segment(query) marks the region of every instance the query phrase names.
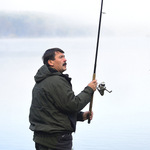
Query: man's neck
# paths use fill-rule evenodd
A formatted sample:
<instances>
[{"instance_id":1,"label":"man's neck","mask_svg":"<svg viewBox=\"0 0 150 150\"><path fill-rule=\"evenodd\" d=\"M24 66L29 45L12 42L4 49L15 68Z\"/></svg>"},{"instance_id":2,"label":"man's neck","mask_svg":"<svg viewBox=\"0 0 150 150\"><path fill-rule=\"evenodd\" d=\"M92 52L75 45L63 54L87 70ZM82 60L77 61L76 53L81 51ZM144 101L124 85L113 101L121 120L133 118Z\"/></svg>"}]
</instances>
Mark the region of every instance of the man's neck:
<instances>
[{"instance_id":1,"label":"man's neck","mask_svg":"<svg viewBox=\"0 0 150 150\"><path fill-rule=\"evenodd\" d=\"M51 73L59 72L55 69L50 67L48 67L48 68Z\"/></svg>"}]
</instances>

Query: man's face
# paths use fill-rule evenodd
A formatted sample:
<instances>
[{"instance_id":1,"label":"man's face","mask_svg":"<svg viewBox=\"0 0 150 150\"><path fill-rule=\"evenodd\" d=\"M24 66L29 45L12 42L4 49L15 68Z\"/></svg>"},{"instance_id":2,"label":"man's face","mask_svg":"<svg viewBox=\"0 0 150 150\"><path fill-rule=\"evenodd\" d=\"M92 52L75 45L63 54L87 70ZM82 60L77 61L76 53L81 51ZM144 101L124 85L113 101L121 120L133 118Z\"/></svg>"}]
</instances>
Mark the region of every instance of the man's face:
<instances>
[{"instance_id":1,"label":"man's face","mask_svg":"<svg viewBox=\"0 0 150 150\"><path fill-rule=\"evenodd\" d=\"M66 61L67 61L64 54L60 52L55 52L55 60L49 60L48 62L51 67L57 70L57 71L62 73L63 72L66 70L66 65L67 65Z\"/></svg>"}]
</instances>

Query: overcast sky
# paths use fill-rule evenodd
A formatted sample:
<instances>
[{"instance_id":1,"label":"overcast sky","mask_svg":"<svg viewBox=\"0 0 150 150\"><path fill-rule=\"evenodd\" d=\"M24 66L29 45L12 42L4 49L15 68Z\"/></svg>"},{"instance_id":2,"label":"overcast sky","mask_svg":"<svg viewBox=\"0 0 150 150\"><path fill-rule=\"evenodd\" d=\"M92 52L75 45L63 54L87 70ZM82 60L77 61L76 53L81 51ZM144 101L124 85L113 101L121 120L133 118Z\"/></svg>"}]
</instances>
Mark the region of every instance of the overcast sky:
<instances>
[{"instance_id":1,"label":"overcast sky","mask_svg":"<svg viewBox=\"0 0 150 150\"><path fill-rule=\"evenodd\" d=\"M42 12L51 13L59 15L62 15L63 17L67 17L71 19L80 21L86 23L94 24L98 24L99 15L101 0L0 0L0 10L3 11L25 11ZM103 8L103 12L106 12L106 15L103 15L103 26L106 26L107 28L114 27L114 30L120 29L121 31L130 29L130 32L141 32L141 34L146 35L150 35L150 28L149 30L150 22L150 9L149 11L150 1L148 0L104 0Z\"/></svg>"}]
</instances>

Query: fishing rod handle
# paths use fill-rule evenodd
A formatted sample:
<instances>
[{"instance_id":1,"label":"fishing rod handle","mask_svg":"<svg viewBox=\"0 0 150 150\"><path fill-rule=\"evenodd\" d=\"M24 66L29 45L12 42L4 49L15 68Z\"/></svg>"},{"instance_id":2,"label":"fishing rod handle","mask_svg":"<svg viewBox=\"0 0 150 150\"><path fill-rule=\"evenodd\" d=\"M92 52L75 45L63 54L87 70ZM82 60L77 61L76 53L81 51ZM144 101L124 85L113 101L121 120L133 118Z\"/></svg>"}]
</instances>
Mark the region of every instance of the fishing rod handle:
<instances>
[{"instance_id":1,"label":"fishing rod handle","mask_svg":"<svg viewBox=\"0 0 150 150\"><path fill-rule=\"evenodd\" d=\"M89 113L90 111L88 118L88 124L89 124L91 120L90 121L90 116L92 111L93 99L94 94L93 94L90 104L89 109ZM96 76L95 72L94 74L93 72L93 76L92 80L95 80Z\"/></svg>"},{"instance_id":2,"label":"fishing rod handle","mask_svg":"<svg viewBox=\"0 0 150 150\"><path fill-rule=\"evenodd\" d=\"M88 123L89 125L91 121L90 118L92 110L93 100L93 95L92 97L89 108L89 113L90 111L88 118Z\"/></svg>"}]
</instances>

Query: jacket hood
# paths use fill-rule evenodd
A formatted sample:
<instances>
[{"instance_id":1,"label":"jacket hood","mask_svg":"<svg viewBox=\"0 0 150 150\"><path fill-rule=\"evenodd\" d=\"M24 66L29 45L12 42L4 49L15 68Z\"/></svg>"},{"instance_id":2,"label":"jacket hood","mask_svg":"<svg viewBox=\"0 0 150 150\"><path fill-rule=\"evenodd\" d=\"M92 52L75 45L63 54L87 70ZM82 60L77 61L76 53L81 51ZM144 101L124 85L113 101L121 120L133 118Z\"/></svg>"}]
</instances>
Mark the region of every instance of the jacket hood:
<instances>
[{"instance_id":1,"label":"jacket hood","mask_svg":"<svg viewBox=\"0 0 150 150\"><path fill-rule=\"evenodd\" d=\"M35 76L34 77L36 83L39 83L40 82L49 76L56 75L57 74L58 75L62 74L61 73L51 68L53 71L50 71L48 67L45 65L43 65L37 72Z\"/></svg>"}]
</instances>

